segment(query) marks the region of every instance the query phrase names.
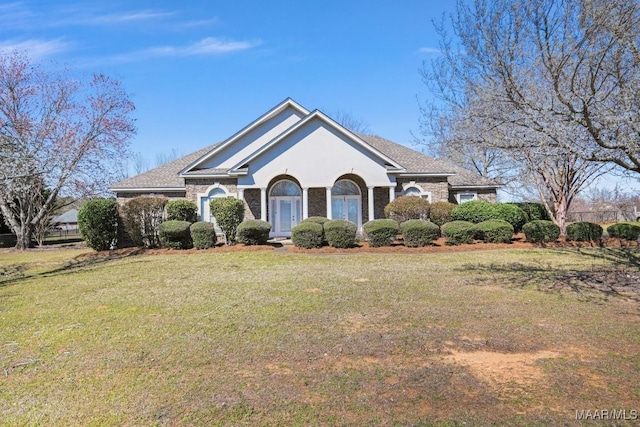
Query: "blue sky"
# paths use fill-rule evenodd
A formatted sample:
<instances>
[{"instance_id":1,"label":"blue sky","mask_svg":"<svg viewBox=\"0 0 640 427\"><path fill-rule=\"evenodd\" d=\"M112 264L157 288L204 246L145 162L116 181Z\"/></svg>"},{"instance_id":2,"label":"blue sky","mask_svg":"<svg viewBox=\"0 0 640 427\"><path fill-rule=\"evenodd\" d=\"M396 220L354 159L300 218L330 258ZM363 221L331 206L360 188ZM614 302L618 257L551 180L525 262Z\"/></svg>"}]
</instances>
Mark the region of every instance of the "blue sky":
<instances>
[{"instance_id":1,"label":"blue sky","mask_svg":"<svg viewBox=\"0 0 640 427\"><path fill-rule=\"evenodd\" d=\"M329 113L340 110L366 122L373 133L407 145L412 143L412 133L417 131L419 114L416 96L428 96L417 69L437 54L438 39L431 21L453 11L454 3L422 0L391 1L332 1L295 3L287 1L221 1L83 1L21 1L0 3L0 50L26 49L36 60L64 64L82 73L104 72L123 81L137 107L136 115L138 131L131 148L151 159L160 154L175 151L186 154L228 137L288 96L310 109L318 108Z\"/></svg>"}]
</instances>

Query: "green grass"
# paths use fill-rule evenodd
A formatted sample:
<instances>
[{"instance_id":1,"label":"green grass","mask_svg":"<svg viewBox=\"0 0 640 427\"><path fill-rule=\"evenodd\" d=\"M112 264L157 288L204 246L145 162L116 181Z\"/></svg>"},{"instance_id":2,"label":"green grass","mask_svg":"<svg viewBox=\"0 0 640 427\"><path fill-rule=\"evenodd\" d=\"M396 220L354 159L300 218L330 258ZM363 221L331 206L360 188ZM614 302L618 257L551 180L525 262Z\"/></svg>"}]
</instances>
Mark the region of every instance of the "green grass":
<instances>
[{"instance_id":1,"label":"green grass","mask_svg":"<svg viewBox=\"0 0 640 427\"><path fill-rule=\"evenodd\" d=\"M595 248L586 250L510 250L411 255L371 254L327 255L286 254L273 251L221 253L215 250L192 254L87 257L88 250L2 252L0 260L0 425L385 425L574 424L575 409L639 409L640 393L640 299L635 292L610 292L598 285L604 274L637 274L638 253ZM472 365L450 359L458 354L524 356L555 353L514 366Z\"/></svg>"}]
</instances>

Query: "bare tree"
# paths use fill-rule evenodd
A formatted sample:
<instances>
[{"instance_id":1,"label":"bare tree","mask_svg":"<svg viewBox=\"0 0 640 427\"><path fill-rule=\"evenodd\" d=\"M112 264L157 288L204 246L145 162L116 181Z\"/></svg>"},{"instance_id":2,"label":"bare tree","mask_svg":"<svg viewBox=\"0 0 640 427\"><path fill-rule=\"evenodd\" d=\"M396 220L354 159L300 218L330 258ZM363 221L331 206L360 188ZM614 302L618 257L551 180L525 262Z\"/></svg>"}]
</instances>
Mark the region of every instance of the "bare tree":
<instances>
[{"instance_id":1,"label":"bare tree","mask_svg":"<svg viewBox=\"0 0 640 427\"><path fill-rule=\"evenodd\" d=\"M371 131L369 125L362 119L342 110L336 110L329 113L330 117L341 125L355 133L362 134L370 134Z\"/></svg>"},{"instance_id":2,"label":"bare tree","mask_svg":"<svg viewBox=\"0 0 640 427\"><path fill-rule=\"evenodd\" d=\"M129 141L135 130L131 116L134 107L120 83L102 74L95 75L87 81L53 72L45 72L40 65L32 63L25 54L15 52L0 55L0 169L5 173L0 182L0 210L17 238L16 248L24 249L29 246L35 229L52 211L57 196L62 193L77 197L96 195L105 191L108 183L121 177L121 166ZM41 202L36 202L46 187L48 194Z\"/></svg>"},{"instance_id":3,"label":"bare tree","mask_svg":"<svg viewBox=\"0 0 640 427\"><path fill-rule=\"evenodd\" d=\"M553 0L497 0L493 1L477 0L471 4L458 0L456 14L451 21L456 44L449 38L444 26L440 26L442 55L430 64L423 64L422 73L431 90L436 93L444 111L453 121L452 139L472 153L494 150L508 159L505 164L515 166L534 180L541 198L555 221L564 232L567 211L576 194L604 171L609 158L595 156L593 147L597 146L592 130L588 127L589 108L594 105L607 105L613 101L612 90L607 79L600 81L582 67L583 62L595 63L591 53L581 48L580 41L604 31L599 19L586 19L597 10L603 12L622 8L621 0L610 1L615 7L610 8L605 1ZM579 104L575 90L580 86L586 87L592 84L590 97L580 107L569 107L570 101ZM609 38L609 43L599 47L601 52L613 47L623 39ZM614 121L609 121L607 126L614 126ZM603 163L594 164L593 159Z\"/></svg>"}]
</instances>

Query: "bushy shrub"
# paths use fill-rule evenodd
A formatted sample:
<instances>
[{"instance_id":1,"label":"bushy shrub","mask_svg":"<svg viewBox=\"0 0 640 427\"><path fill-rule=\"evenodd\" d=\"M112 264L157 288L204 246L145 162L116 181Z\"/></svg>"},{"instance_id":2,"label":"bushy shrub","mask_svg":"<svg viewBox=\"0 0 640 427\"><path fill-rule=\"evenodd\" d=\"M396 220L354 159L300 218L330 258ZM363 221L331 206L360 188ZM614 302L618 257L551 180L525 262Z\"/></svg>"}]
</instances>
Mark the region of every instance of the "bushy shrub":
<instances>
[{"instance_id":1,"label":"bushy shrub","mask_svg":"<svg viewBox=\"0 0 640 427\"><path fill-rule=\"evenodd\" d=\"M266 221L254 219L244 221L237 227L237 242L247 245L266 245L269 238L269 234L271 230L271 224Z\"/></svg>"},{"instance_id":2,"label":"bushy shrub","mask_svg":"<svg viewBox=\"0 0 640 427\"><path fill-rule=\"evenodd\" d=\"M312 216L300 221L300 223L307 222L313 222L322 225L328 221L329 221L329 219L325 217L317 216Z\"/></svg>"},{"instance_id":3,"label":"bushy shrub","mask_svg":"<svg viewBox=\"0 0 640 427\"><path fill-rule=\"evenodd\" d=\"M118 209L118 203L112 199L93 199L86 202L78 212L78 222L79 230L88 246L97 251L107 250L112 248L117 240L119 216Z\"/></svg>"},{"instance_id":4,"label":"bushy shrub","mask_svg":"<svg viewBox=\"0 0 640 427\"><path fill-rule=\"evenodd\" d=\"M152 197L142 196L131 199L125 203L122 209L122 214L127 236L134 245L148 247L152 248L160 246L160 239L159 235L160 229L160 225L164 219L164 212L167 198L161 197Z\"/></svg>"},{"instance_id":5,"label":"bushy shrub","mask_svg":"<svg viewBox=\"0 0 640 427\"><path fill-rule=\"evenodd\" d=\"M607 231L610 237L618 238L625 240L636 241L640 236L640 226L635 224L625 223L618 223L612 225L608 227Z\"/></svg>"},{"instance_id":6,"label":"bushy shrub","mask_svg":"<svg viewBox=\"0 0 640 427\"><path fill-rule=\"evenodd\" d=\"M167 220L187 221L194 224L197 220L197 205L193 201L185 200L172 200L167 203L166 208L167 216Z\"/></svg>"},{"instance_id":7,"label":"bushy shrub","mask_svg":"<svg viewBox=\"0 0 640 427\"><path fill-rule=\"evenodd\" d=\"M372 247L391 246L399 232L399 223L392 219L376 219L368 222L363 225L363 229L366 237L369 241L370 246Z\"/></svg>"},{"instance_id":8,"label":"bushy shrub","mask_svg":"<svg viewBox=\"0 0 640 427\"><path fill-rule=\"evenodd\" d=\"M477 200L463 203L455 207L451 213L452 220L457 221L468 221L476 224L491 219L501 219L510 223L513 227L515 232L520 232L527 219L525 212L515 205L506 203L491 203Z\"/></svg>"},{"instance_id":9,"label":"bushy shrub","mask_svg":"<svg viewBox=\"0 0 640 427\"><path fill-rule=\"evenodd\" d=\"M355 246L356 240L357 225L352 222L345 220L329 220L324 225L324 230L326 238L330 246L338 248L347 248Z\"/></svg>"},{"instance_id":10,"label":"bushy shrub","mask_svg":"<svg viewBox=\"0 0 640 427\"><path fill-rule=\"evenodd\" d=\"M193 243L191 238L190 229L191 223L187 221L170 220L163 222L160 226L160 241L163 247L175 249L189 249L193 247Z\"/></svg>"},{"instance_id":11,"label":"bushy shrub","mask_svg":"<svg viewBox=\"0 0 640 427\"><path fill-rule=\"evenodd\" d=\"M601 239L603 232L603 228L599 225L594 223L588 222L578 222L567 225L567 239L575 241L593 241L597 242Z\"/></svg>"},{"instance_id":12,"label":"bushy shrub","mask_svg":"<svg viewBox=\"0 0 640 427\"><path fill-rule=\"evenodd\" d=\"M415 219L414 219L403 222L400 226L404 245L408 247L420 247L428 245L440 236L440 227L434 223L425 220Z\"/></svg>"},{"instance_id":13,"label":"bushy shrub","mask_svg":"<svg viewBox=\"0 0 640 427\"><path fill-rule=\"evenodd\" d=\"M218 198L211 200L210 207L211 215L214 216L215 220L225 236L225 240L228 245L232 245L236 243L237 228L244 219L244 204L242 200L226 197L228 198Z\"/></svg>"},{"instance_id":14,"label":"bushy shrub","mask_svg":"<svg viewBox=\"0 0 640 427\"><path fill-rule=\"evenodd\" d=\"M395 199L385 206L384 211L386 218L396 220L399 224L410 219L429 219L430 204L428 201L420 197L414 196L402 196Z\"/></svg>"},{"instance_id":15,"label":"bushy shrub","mask_svg":"<svg viewBox=\"0 0 640 427\"><path fill-rule=\"evenodd\" d=\"M300 222L302 223L311 222L316 223L322 226L322 245L326 245L328 244L324 231L324 225L329 219L325 217L317 216L313 216L305 219Z\"/></svg>"},{"instance_id":16,"label":"bushy shrub","mask_svg":"<svg viewBox=\"0 0 640 427\"><path fill-rule=\"evenodd\" d=\"M210 222L196 222L190 225L190 232L193 244L196 249L207 249L215 246L217 242L217 238L215 230L214 224Z\"/></svg>"},{"instance_id":17,"label":"bushy shrub","mask_svg":"<svg viewBox=\"0 0 640 427\"><path fill-rule=\"evenodd\" d=\"M452 210L458 205L448 202L435 202L431 204L429 217L430 221L439 226L443 224L452 220L451 215Z\"/></svg>"},{"instance_id":18,"label":"bushy shrub","mask_svg":"<svg viewBox=\"0 0 640 427\"><path fill-rule=\"evenodd\" d=\"M312 221L304 220L292 228L292 239L293 243L296 247L308 249L313 248L318 248L322 246L324 242L324 229L322 224Z\"/></svg>"},{"instance_id":19,"label":"bushy shrub","mask_svg":"<svg viewBox=\"0 0 640 427\"><path fill-rule=\"evenodd\" d=\"M547 220L536 220L526 223L523 227L523 231L528 241L535 243L540 243L556 241L559 237L561 232L560 227L551 221Z\"/></svg>"},{"instance_id":20,"label":"bushy shrub","mask_svg":"<svg viewBox=\"0 0 640 427\"><path fill-rule=\"evenodd\" d=\"M514 229L512 225L506 221L498 219L499 220L488 220L477 224L476 227L480 239L487 243L510 243L514 233Z\"/></svg>"},{"instance_id":21,"label":"bushy shrub","mask_svg":"<svg viewBox=\"0 0 640 427\"><path fill-rule=\"evenodd\" d=\"M518 207L524 211L527 217L527 222L537 220L550 220L549 215L545 207L542 203L528 202L518 202L516 203L508 203L514 205Z\"/></svg>"},{"instance_id":22,"label":"bushy shrub","mask_svg":"<svg viewBox=\"0 0 640 427\"><path fill-rule=\"evenodd\" d=\"M474 223L467 221L452 221L442 225L441 229L443 236L447 238L447 244L453 245L473 243L477 231Z\"/></svg>"}]
</instances>

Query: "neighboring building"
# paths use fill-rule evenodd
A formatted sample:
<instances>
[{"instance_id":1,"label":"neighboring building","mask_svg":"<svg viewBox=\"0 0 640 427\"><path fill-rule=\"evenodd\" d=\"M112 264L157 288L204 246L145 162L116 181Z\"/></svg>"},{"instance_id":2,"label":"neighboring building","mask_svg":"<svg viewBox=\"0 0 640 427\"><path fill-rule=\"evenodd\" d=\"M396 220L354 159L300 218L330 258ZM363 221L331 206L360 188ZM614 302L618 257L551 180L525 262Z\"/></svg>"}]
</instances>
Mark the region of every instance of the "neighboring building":
<instances>
[{"instance_id":1,"label":"neighboring building","mask_svg":"<svg viewBox=\"0 0 640 427\"><path fill-rule=\"evenodd\" d=\"M52 222L59 229L65 231L78 231L78 218L77 220L78 213L78 209L72 209L54 218Z\"/></svg>"},{"instance_id":2,"label":"neighboring building","mask_svg":"<svg viewBox=\"0 0 640 427\"><path fill-rule=\"evenodd\" d=\"M219 197L236 197L245 201L246 217L267 220L272 224L272 236L289 236L291 228L299 221L310 216L347 219L361 226L364 221L384 217L384 207L397 196L410 194L422 197L432 202L449 201L456 203L477 199L495 202L498 183L446 162L429 157L404 146L376 136L354 134L318 110L310 112L291 99L287 99L223 142L213 145L157 168L115 184L111 188L121 204L131 197L154 194L174 198L185 198L197 202L200 220L210 221L209 200Z\"/></svg>"}]
</instances>

